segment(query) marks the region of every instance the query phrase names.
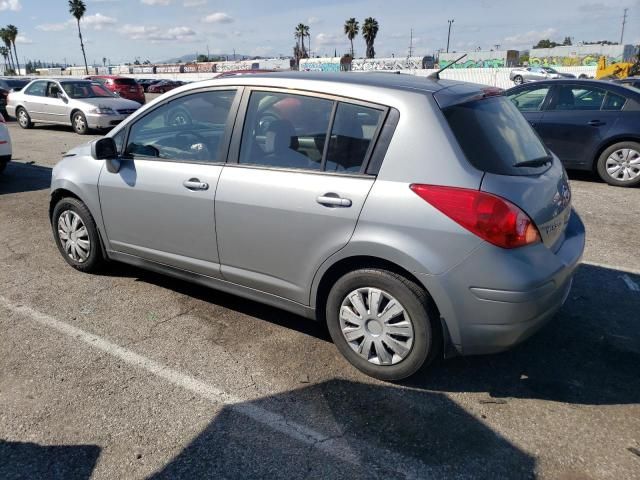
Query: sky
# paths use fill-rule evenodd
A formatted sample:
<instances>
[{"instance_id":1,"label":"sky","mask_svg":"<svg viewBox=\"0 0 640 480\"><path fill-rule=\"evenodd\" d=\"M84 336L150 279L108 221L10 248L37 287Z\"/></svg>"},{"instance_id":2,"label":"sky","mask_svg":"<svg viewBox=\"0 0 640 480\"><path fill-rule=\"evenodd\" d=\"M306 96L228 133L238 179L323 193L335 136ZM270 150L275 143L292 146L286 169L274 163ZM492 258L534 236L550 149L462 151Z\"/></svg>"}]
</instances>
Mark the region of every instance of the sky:
<instances>
[{"instance_id":1,"label":"sky","mask_svg":"<svg viewBox=\"0 0 640 480\"><path fill-rule=\"evenodd\" d=\"M600 40L619 41L624 7L629 9L625 31L625 43L640 44L640 0L399 0L100 0L85 0L88 12L81 23L89 63L101 64L104 57L113 64L149 60L154 62L193 53L233 53L257 56L291 55L294 43L294 27L301 22L310 26L312 54L321 56L347 53L350 44L343 32L344 21L353 16L362 24L364 18L371 16L377 19L380 29L375 45L377 56L407 56L412 30L415 55L428 55L447 45L448 19L453 19L450 49L458 51L495 48L526 49L544 37L560 42L568 35L574 42ZM20 32L17 44L20 59L77 64L82 63L76 24L68 11L67 0L0 0L0 25L15 24ZM356 57L365 54L365 41L359 36L354 43Z\"/></svg>"}]
</instances>

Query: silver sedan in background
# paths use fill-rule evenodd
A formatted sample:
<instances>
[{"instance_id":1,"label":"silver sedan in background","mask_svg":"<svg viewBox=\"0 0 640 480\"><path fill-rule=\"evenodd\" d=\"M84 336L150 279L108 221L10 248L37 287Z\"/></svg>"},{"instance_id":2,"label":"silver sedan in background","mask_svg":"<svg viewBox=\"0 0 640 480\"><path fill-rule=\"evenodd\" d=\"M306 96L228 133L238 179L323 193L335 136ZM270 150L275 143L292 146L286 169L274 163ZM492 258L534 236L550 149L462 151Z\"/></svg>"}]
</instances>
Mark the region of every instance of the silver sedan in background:
<instances>
[{"instance_id":1,"label":"silver sedan in background","mask_svg":"<svg viewBox=\"0 0 640 480\"><path fill-rule=\"evenodd\" d=\"M6 108L9 116L15 117L22 128L27 129L32 127L36 123L71 125L76 133L83 135L88 133L90 129L107 129L116 126L141 106L138 102L121 98L108 90L99 82L75 79L62 80L50 79L39 79L32 82L19 92L13 92L9 94Z\"/></svg>"},{"instance_id":2,"label":"silver sedan in background","mask_svg":"<svg viewBox=\"0 0 640 480\"><path fill-rule=\"evenodd\" d=\"M568 73L563 73L549 67L537 67L522 67L514 69L510 72L510 80L514 82L517 85L529 82L552 79L567 78L576 78L575 75Z\"/></svg>"}]
</instances>

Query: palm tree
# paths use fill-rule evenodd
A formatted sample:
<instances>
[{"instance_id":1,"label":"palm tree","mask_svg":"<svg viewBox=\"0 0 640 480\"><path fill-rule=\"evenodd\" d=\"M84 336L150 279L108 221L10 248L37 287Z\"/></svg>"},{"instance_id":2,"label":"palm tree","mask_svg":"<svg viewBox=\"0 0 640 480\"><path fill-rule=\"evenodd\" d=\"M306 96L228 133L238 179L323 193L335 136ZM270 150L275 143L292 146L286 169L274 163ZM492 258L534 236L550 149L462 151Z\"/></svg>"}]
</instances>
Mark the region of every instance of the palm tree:
<instances>
[{"instance_id":1,"label":"palm tree","mask_svg":"<svg viewBox=\"0 0 640 480\"><path fill-rule=\"evenodd\" d=\"M15 70L17 75L20 75L20 67L19 60L16 48L16 39L18 35L18 28L11 24L7 25L6 29L8 33L8 37L10 42L13 46L13 50L15 55Z\"/></svg>"},{"instance_id":2,"label":"palm tree","mask_svg":"<svg viewBox=\"0 0 640 480\"><path fill-rule=\"evenodd\" d=\"M9 57L9 68L15 72L15 68L13 62L13 57L12 53L11 48L10 34L6 28L2 28L1 30L0 28L0 38L3 42L8 51Z\"/></svg>"},{"instance_id":3,"label":"palm tree","mask_svg":"<svg viewBox=\"0 0 640 480\"><path fill-rule=\"evenodd\" d=\"M9 52L8 48L4 46L0 46L0 55L3 57L5 65L5 71L9 69L8 61L9 59Z\"/></svg>"},{"instance_id":4,"label":"palm tree","mask_svg":"<svg viewBox=\"0 0 640 480\"><path fill-rule=\"evenodd\" d=\"M374 43L379 29L379 25L376 19L372 17L367 17L364 21L362 33L367 45L366 56L368 58L374 58L375 54Z\"/></svg>"},{"instance_id":5,"label":"palm tree","mask_svg":"<svg viewBox=\"0 0 640 480\"><path fill-rule=\"evenodd\" d=\"M86 6L83 0L68 0L69 11L72 15L77 21L78 30L81 48L83 55L85 66L85 70L87 75L89 74L82 34L80 26L80 22L86 12Z\"/></svg>"},{"instance_id":6,"label":"palm tree","mask_svg":"<svg viewBox=\"0 0 640 480\"><path fill-rule=\"evenodd\" d=\"M344 28L344 32L350 40L351 44L351 56L353 59L354 55L353 40L358 35L359 31L359 22L353 17L345 22Z\"/></svg>"},{"instance_id":7,"label":"palm tree","mask_svg":"<svg viewBox=\"0 0 640 480\"><path fill-rule=\"evenodd\" d=\"M301 57L304 58L308 56L305 48L304 41L305 37L310 36L309 30L310 32L309 26L307 26L301 23L295 28L295 37L300 40L301 44L300 47Z\"/></svg>"}]
</instances>

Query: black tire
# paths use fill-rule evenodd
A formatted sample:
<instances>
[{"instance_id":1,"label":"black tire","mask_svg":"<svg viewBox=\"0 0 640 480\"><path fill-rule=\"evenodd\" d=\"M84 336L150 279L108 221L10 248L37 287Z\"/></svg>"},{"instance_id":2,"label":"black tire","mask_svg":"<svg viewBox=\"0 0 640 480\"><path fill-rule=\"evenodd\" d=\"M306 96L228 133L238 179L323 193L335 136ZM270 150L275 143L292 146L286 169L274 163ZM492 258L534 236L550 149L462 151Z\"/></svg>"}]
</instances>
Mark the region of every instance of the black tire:
<instances>
[{"instance_id":1,"label":"black tire","mask_svg":"<svg viewBox=\"0 0 640 480\"><path fill-rule=\"evenodd\" d=\"M27 111L22 107L18 107L16 110L16 118L20 127L24 129L31 129L34 125Z\"/></svg>"},{"instance_id":2,"label":"black tire","mask_svg":"<svg viewBox=\"0 0 640 480\"><path fill-rule=\"evenodd\" d=\"M355 368L372 377L386 381L395 381L407 378L429 364L440 355L442 344L439 320L431 299L425 290L412 281L398 274L380 269L362 269L347 273L334 284L327 298L326 305L326 317L328 329L333 341L340 352ZM392 296L402 305L409 317L413 326L414 339L409 353L397 363L392 365L377 365L365 359L351 347L341 331L339 315L343 300L355 289L371 287L385 291Z\"/></svg>"},{"instance_id":3,"label":"black tire","mask_svg":"<svg viewBox=\"0 0 640 480\"><path fill-rule=\"evenodd\" d=\"M620 142L612 145L603 151L597 161L597 171L602 180L603 180L610 185L624 187L634 187L640 185L640 175L637 175L635 178L627 180L618 179L608 173L607 168L607 160L617 151L627 149L640 154L640 143L629 141L627 142Z\"/></svg>"},{"instance_id":4,"label":"black tire","mask_svg":"<svg viewBox=\"0 0 640 480\"><path fill-rule=\"evenodd\" d=\"M99 234L95 222L86 205L76 198L68 197L59 200L54 208L51 220L51 223L55 241L58 248L65 261L74 268L82 272L89 273L98 271L104 264ZM86 260L82 261L75 260L66 252L59 234L58 223L60 216L64 213L69 210L76 213L82 221L87 231L90 244L89 249L89 254Z\"/></svg>"},{"instance_id":5,"label":"black tire","mask_svg":"<svg viewBox=\"0 0 640 480\"><path fill-rule=\"evenodd\" d=\"M72 126L75 132L80 135L85 135L89 133L89 129L85 115L81 112L75 112L72 117Z\"/></svg>"},{"instance_id":6,"label":"black tire","mask_svg":"<svg viewBox=\"0 0 640 480\"><path fill-rule=\"evenodd\" d=\"M524 83L524 80L522 76L518 75L516 76L515 76L513 80L515 85L520 85Z\"/></svg>"}]
</instances>

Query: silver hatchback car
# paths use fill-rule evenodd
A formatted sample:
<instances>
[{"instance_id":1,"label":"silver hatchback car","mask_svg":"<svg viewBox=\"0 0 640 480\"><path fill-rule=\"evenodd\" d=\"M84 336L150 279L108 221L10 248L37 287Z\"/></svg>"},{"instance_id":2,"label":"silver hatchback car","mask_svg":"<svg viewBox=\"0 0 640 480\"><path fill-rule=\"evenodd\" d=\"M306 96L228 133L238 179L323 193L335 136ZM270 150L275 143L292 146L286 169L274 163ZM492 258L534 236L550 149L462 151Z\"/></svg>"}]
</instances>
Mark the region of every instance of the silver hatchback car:
<instances>
[{"instance_id":1,"label":"silver hatchback car","mask_svg":"<svg viewBox=\"0 0 640 480\"><path fill-rule=\"evenodd\" d=\"M566 300L586 242L584 226L572 208L568 179L560 162L544 146L525 119L501 91L472 84L388 74L348 74L278 73L200 82L176 89L143 107L104 138L68 152L53 170L50 215L56 243L66 261L80 271L93 272L106 260L125 262L272 305L326 323L337 348L356 368L378 379L398 380L409 376L438 356L499 352L523 340L548 321Z\"/></svg>"}]
</instances>

